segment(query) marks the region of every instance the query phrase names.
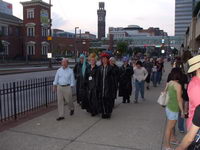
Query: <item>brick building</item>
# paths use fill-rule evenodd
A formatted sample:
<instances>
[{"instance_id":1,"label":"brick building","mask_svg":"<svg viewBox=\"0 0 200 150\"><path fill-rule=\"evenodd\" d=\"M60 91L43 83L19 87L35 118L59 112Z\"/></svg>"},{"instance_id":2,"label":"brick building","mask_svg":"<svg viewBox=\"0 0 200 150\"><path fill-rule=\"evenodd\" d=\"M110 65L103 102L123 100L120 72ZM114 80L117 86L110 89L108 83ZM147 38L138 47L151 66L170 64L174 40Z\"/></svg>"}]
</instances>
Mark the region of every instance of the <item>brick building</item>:
<instances>
[{"instance_id":1,"label":"brick building","mask_svg":"<svg viewBox=\"0 0 200 150\"><path fill-rule=\"evenodd\" d=\"M14 16L8 14L2 13L0 13L0 39L3 45L4 49L4 51L2 52L0 52L0 57L10 58L14 58L19 57L23 55L23 46L22 33L23 23L22 25L22 20Z\"/></svg>"},{"instance_id":2,"label":"brick building","mask_svg":"<svg viewBox=\"0 0 200 150\"><path fill-rule=\"evenodd\" d=\"M2 43L5 50L4 52L0 52L0 59L4 57L8 59L33 60L45 60L47 57L47 53L51 50L53 54L64 54L67 52L72 55L79 54L85 52L89 50L89 44L90 40L83 38L75 38L74 34L57 29L51 30L51 5L41 0L29 0L21 3L23 7L23 20L20 19L10 14L0 13L0 39ZM51 41L47 41L50 29L52 32L53 37Z\"/></svg>"}]
</instances>

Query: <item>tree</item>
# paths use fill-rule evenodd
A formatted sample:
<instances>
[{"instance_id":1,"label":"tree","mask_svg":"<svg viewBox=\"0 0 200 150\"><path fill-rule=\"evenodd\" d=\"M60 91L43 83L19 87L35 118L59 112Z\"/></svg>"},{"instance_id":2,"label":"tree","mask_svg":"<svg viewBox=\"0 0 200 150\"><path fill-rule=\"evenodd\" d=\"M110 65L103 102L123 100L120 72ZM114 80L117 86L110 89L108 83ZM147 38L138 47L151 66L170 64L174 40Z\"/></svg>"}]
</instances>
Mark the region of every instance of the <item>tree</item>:
<instances>
[{"instance_id":1,"label":"tree","mask_svg":"<svg viewBox=\"0 0 200 150\"><path fill-rule=\"evenodd\" d=\"M120 41L122 42L118 42L117 45L117 50L121 56L122 55L125 54L128 50L128 43L126 42Z\"/></svg>"}]
</instances>

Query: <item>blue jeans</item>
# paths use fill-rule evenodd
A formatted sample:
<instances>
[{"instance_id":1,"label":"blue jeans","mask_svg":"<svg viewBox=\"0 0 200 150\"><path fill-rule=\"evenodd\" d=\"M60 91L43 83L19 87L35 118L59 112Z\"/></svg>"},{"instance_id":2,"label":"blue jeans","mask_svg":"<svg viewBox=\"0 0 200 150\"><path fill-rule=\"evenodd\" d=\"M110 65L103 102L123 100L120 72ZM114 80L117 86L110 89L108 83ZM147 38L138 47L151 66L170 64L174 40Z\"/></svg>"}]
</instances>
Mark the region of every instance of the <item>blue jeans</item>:
<instances>
[{"instance_id":1,"label":"blue jeans","mask_svg":"<svg viewBox=\"0 0 200 150\"><path fill-rule=\"evenodd\" d=\"M144 99L144 87L145 81L141 81L135 80L135 99L137 102L139 94L140 93L142 98Z\"/></svg>"},{"instance_id":2,"label":"blue jeans","mask_svg":"<svg viewBox=\"0 0 200 150\"><path fill-rule=\"evenodd\" d=\"M162 83L161 82L162 76L162 72L158 71L157 74L157 75L156 79L158 84Z\"/></svg>"},{"instance_id":3,"label":"blue jeans","mask_svg":"<svg viewBox=\"0 0 200 150\"><path fill-rule=\"evenodd\" d=\"M156 87L157 85L157 72L153 72L151 77L152 83L153 81L153 86Z\"/></svg>"},{"instance_id":4,"label":"blue jeans","mask_svg":"<svg viewBox=\"0 0 200 150\"><path fill-rule=\"evenodd\" d=\"M185 131L184 124L184 118L181 117L181 113L179 111L178 122L178 127L179 131Z\"/></svg>"}]
</instances>

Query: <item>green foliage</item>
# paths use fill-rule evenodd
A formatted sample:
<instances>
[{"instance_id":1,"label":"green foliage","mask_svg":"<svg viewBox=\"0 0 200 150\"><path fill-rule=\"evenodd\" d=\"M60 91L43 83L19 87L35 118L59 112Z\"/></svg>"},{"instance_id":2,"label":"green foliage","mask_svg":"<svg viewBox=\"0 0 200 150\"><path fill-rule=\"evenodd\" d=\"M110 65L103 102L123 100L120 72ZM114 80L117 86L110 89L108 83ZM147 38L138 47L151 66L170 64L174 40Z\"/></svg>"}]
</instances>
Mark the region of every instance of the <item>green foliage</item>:
<instances>
[{"instance_id":1,"label":"green foliage","mask_svg":"<svg viewBox=\"0 0 200 150\"><path fill-rule=\"evenodd\" d=\"M125 54L128 50L128 43L126 42L120 41L122 42L118 42L117 45L117 50L121 56L122 55Z\"/></svg>"},{"instance_id":2,"label":"green foliage","mask_svg":"<svg viewBox=\"0 0 200 150\"><path fill-rule=\"evenodd\" d=\"M90 48L89 51L89 53L95 53L97 55L103 51L97 48Z\"/></svg>"}]
</instances>

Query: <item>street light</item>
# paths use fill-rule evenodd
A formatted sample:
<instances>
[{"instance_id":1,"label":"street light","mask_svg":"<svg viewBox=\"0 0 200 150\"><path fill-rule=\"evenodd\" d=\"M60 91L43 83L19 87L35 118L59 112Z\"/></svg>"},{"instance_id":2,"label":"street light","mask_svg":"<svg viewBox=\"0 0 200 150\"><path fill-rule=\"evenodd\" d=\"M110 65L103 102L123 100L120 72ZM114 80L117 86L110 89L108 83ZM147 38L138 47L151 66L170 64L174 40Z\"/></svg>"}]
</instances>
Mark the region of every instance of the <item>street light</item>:
<instances>
[{"instance_id":1,"label":"street light","mask_svg":"<svg viewBox=\"0 0 200 150\"><path fill-rule=\"evenodd\" d=\"M75 38L74 42L75 54L75 62L77 62L77 55L76 42L77 42L76 39L77 29L80 27L75 27Z\"/></svg>"}]
</instances>

